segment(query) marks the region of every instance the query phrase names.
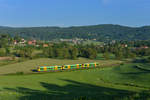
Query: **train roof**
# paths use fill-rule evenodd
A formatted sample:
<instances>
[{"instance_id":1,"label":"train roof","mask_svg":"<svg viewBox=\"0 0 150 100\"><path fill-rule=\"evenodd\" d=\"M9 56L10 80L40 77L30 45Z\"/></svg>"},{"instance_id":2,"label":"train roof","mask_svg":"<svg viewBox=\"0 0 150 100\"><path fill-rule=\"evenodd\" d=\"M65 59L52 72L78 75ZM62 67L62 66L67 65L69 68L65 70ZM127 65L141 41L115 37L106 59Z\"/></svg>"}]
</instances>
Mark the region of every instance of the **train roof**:
<instances>
[{"instance_id":1,"label":"train roof","mask_svg":"<svg viewBox=\"0 0 150 100\"><path fill-rule=\"evenodd\" d=\"M60 67L62 66L58 66L56 65L54 66L40 66L40 68L49 67L49 68L53 67L57 67L55 66ZM77 64L69 64L71 65L67 64L69 65L62 65L65 66L70 66L77 65ZM94 64L97 63L95 64L100 64L96 62L94 63L84 63L85 64ZM83 64L79 64L78 65L82 65Z\"/></svg>"}]
</instances>

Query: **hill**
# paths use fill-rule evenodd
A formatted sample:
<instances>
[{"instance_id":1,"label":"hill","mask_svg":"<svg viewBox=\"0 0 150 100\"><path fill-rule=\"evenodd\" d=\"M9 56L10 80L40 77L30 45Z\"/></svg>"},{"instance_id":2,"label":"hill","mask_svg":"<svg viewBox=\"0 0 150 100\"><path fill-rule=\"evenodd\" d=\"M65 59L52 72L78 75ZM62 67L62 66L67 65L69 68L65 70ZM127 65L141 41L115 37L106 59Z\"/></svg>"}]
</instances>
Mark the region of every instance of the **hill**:
<instances>
[{"instance_id":1,"label":"hill","mask_svg":"<svg viewBox=\"0 0 150 100\"><path fill-rule=\"evenodd\" d=\"M0 27L0 34L9 34L12 36L18 35L25 38L31 38L43 40L50 40L64 38L75 38L92 39L96 39L100 41L113 40L148 40L150 37L150 26L138 27L130 27L117 25L109 24L104 24L100 25L83 26L73 27L24 27L20 28L6 27Z\"/></svg>"}]
</instances>

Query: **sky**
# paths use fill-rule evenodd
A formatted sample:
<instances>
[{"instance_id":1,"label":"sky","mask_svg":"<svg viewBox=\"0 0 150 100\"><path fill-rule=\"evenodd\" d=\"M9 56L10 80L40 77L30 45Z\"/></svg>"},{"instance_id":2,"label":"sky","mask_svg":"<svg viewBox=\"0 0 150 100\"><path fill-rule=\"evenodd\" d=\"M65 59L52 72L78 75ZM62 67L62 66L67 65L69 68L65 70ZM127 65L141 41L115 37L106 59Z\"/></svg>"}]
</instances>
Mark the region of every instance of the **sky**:
<instances>
[{"instance_id":1,"label":"sky","mask_svg":"<svg viewBox=\"0 0 150 100\"><path fill-rule=\"evenodd\" d=\"M141 26L150 25L150 0L0 0L0 26L24 27L28 27L33 26L31 27L42 26L60 26L64 27L73 26L92 25L103 24L118 24L128 26L136 27Z\"/></svg>"}]
</instances>

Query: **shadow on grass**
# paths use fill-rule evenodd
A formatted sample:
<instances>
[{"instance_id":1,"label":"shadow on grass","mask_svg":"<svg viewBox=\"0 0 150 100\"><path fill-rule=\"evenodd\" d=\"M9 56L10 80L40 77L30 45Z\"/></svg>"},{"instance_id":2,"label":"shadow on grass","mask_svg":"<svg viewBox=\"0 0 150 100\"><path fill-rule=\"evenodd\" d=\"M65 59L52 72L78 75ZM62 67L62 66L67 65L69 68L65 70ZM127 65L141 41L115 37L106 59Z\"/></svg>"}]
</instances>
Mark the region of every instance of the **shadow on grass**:
<instances>
[{"instance_id":1,"label":"shadow on grass","mask_svg":"<svg viewBox=\"0 0 150 100\"><path fill-rule=\"evenodd\" d=\"M61 86L54 84L52 84L41 82L41 86L42 86L47 90L43 91L26 88L20 87L16 88L18 89L8 88L4 88L7 90L15 92L21 93L25 96L20 97L19 100L148 100L146 99L150 98L150 95L146 93L139 94L129 91L122 90L110 88L102 87L97 86L84 83L82 83L70 80L62 80L68 82L69 82L69 84L65 86Z\"/></svg>"},{"instance_id":2,"label":"shadow on grass","mask_svg":"<svg viewBox=\"0 0 150 100\"><path fill-rule=\"evenodd\" d=\"M150 70L145 69L140 67L140 65L134 65L133 68L137 70L136 72L132 71L132 72L121 73L119 74L123 74L126 75L124 74L129 75L134 75L145 74L150 73Z\"/></svg>"},{"instance_id":3,"label":"shadow on grass","mask_svg":"<svg viewBox=\"0 0 150 100\"><path fill-rule=\"evenodd\" d=\"M131 62L136 63L147 63L147 60L144 58L140 58L142 59L135 59Z\"/></svg>"}]
</instances>

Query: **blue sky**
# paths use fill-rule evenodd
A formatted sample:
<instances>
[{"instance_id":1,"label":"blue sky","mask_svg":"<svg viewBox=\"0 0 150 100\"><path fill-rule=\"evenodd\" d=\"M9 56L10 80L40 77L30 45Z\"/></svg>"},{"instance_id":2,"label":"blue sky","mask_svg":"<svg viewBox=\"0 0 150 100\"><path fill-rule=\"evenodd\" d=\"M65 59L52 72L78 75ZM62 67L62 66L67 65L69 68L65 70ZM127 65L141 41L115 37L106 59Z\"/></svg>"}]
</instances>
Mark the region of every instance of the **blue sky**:
<instances>
[{"instance_id":1,"label":"blue sky","mask_svg":"<svg viewBox=\"0 0 150 100\"><path fill-rule=\"evenodd\" d=\"M131 26L139 26L150 25L150 0L0 0L0 26L10 26L19 27L26 26L24 27L33 26L74 26L104 24L117 24Z\"/></svg>"}]
</instances>

